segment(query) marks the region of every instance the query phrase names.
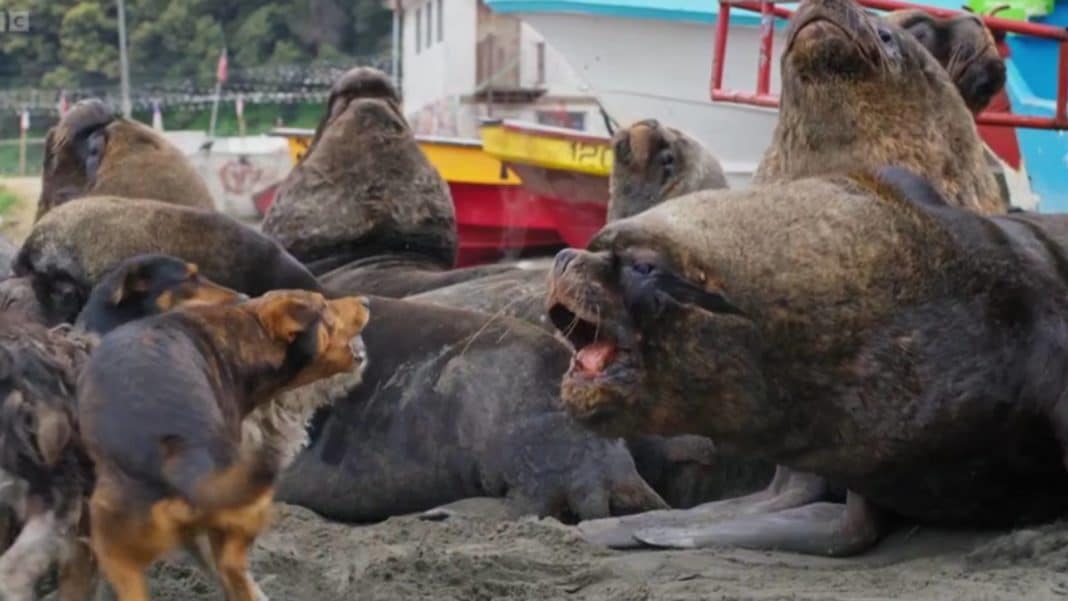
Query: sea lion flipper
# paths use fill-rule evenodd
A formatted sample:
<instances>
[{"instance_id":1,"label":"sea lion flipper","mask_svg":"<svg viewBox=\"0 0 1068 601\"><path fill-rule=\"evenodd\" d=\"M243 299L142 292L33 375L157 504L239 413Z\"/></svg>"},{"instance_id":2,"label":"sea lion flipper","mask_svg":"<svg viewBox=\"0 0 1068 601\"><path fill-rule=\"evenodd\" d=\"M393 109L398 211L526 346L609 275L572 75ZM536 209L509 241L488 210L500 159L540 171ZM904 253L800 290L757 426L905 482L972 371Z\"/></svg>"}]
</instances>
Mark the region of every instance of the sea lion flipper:
<instances>
[{"instance_id":1,"label":"sea lion flipper","mask_svg":"<svg viewBox=\"0 0 1068 601\"><path fill-rule=\"evenodd\" d=\"M648 539L659 540L663 538L660 532L668 530L679 530L690 531L707 527L711 524L727 522L794 509L819 501L824 497L827 489L826 482L820 477L778 466L770 484L764 490L744 496L707 503L690 509L655 511L615 518L608 518L586 521L579 524L579 530L588 542L618 549L642 547L644 543L634 535L638 532L645 532ZM671 537L680 539L680 533L672 532Z\"/></svg>"},{"instance_id":2,"label":"sea lion flipper","mask_svg":"<svg viewBox=\"0 0 1068 601\"><path fill-rule=\"evenodd\" d=\"M760 550L773 550L840 557L852 555L865 551L877 542L884 531L877 512L859 496L850 493L846 504L828 503L815 503L774 513L717 523L701 527L644 529L636 531L633 536L642 543L656 547L676 549L693 549L714 546L728 545Z\"/></svg>"}]
</instances>

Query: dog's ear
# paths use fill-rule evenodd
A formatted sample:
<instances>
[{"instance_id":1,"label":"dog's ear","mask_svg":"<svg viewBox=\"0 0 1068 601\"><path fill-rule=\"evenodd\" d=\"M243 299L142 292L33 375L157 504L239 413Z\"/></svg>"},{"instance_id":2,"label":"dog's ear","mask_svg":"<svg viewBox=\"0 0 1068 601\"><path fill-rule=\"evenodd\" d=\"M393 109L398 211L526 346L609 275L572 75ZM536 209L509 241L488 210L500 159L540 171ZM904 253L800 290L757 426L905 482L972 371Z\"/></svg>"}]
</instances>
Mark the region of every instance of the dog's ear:
<instances>
[{"instance_id":1,"label":"dog's ear","mask_svg":"<svg viewBox=\"0 0 1068 601\"><path fill-rule=\"evenodd\" d=\"M321 318L326 303L321 295L311 293L298 295L284 293L275 295L267 295L262 298L256 309L257 317L263 327L276 338L290 344L302 333L315 326Z\"/></svg>"},{"instance_id":2,"label":"dog's ear","mask_svg":"<svg viewBox=\"0 0 1068 601\"><path fill-rule=\"evenodd\" d=\"M35 434L37 446L42 458L47 466L51 467L56 465L61 458L64 450L72 437L72 426L67 415L60 411L40 404L35 411L36 430Z\"/></svg>"},{"instance_id":3,"label":"dog's ear","mask_svg":"<svg viewBox=\"0 0 1068 601\"><path fill-rule=\"evenodd\" d=\"M111 303L116 306L133 296L146 293L149 290L150 284L144 276L139 265L135 264L121 266L117 268L122 270L115 279L118 284L109 297Z\"/></svg>"}]
</instances>

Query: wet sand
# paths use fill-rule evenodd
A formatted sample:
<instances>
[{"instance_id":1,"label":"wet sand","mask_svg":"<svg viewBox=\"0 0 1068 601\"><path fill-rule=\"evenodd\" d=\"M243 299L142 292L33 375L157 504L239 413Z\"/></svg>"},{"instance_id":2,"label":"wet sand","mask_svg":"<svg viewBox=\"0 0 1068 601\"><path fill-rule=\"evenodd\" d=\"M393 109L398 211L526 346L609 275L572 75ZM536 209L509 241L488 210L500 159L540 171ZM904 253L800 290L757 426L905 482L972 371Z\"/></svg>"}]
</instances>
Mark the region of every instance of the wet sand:
<instances>
[{"instance_id":1,"label":"wet sand","mask_svg":"<svg viewBox=\"0 0 1068 601\"><path fill-rule=\"evenodd\" d=\"M273 600L321 601L347 599L376 600L543 600L547 599L605 601L655 600L814 600L845 601L905 599L979 601L1064 599L1068 594L1068 523L1007 533L956 533L917 528L897 532L861 558L830 559L732 549L615 552L584 543L573 529L551 519L506 521L490 517L459 517L440 522L423 521L414 516L394 518L374 526L351 526L328 522L301 508L278 506L275 524L261 537L252 556L252 569L266 594ZM223 599L217 587L187 562L177 561L155 568L152 584L155 599L198 601ZM493 514L491 502L484 513Z\"/></svg>"}]
</instances>

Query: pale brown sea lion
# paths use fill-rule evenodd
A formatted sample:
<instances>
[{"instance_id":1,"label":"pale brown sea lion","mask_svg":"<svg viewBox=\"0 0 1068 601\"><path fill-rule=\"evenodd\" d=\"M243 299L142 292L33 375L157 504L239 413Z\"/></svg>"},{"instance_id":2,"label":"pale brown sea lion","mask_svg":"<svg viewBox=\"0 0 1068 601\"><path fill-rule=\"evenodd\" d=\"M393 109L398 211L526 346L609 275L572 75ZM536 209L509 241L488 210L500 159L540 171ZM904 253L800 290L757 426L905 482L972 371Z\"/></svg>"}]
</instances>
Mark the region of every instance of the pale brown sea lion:
<instances>
[{"instance_id":1,"label":"pale brown sea lion","mask_svg":"<svg viewBox=\"0 0 1068 601\"><path fill-rule=\"evenodd\" d=\"M159 133L141 123L120 117L110 112L100 100L89 99L77 102L57 125L50 129L46 137L41 193L35 221L52 209L75 198L103 195L152 199L173 204L213 209L215 205L207 185L186 157Z\"/></svg>"},{"instance_id":2,"label":"pale brown sea lion","mask_svg":"<svg viewBox=\"0 0 1068 601\"><path fill-rule=\"evenodd\" d=\"M455 212L447 185L422 152L399 108L399 100L387 75L372 68L357 68L344 75L333 88L324 117L308 152L286 178L265 219L262 229L318 275L327 293L345 295L353 291L398 297L508 269L505 265L453 270L458 245Z\"/></svg>"},{"instance_id":3,"label":"pale brown sea lion","mask_svg":"<svg viewBox=\"0 0 1068 601\"><path fill-rule=\"evenodd\" d=\"M856 169L899 164L930 180L951 204L984 213L1004 213L1009 208L988 165L972 115L945 68L913 37L891 22L867 12L848 0L815 0L804 3L792 18L781 60L782 88L779 118L772 141L753 179L756 183L789 180L818 175L846 174Z\"/></svg>"},{"instance_id":4,"label":"pale brown sea lion","mask_svg":"<svg viewBox=\"0 0 1068 601\"><path fill-rule=\"evenodd\" d=\"M606 226L584 251L562 250L554 265L550 315L578 351L562 385L563 397L573 416L612 437L632 432L708 435L723 450L773 461L786 468L767 491L682 512L657 513L580 526L591 539L617 546L696 547L721 544L829 555L860 553L880 539L894 519L944 526L1007 527L1054 519L1068 510L1068 219L1064 215L984 216L949 205L925 179L896 166L873 176L809 178L756 186L743 192L704 192L676 199L637 216ZM845 489L845 505L831 502Z\"/></svg>"},{"instance_id":5,"label":"pale brown sea lion","mask_svg":"<svg viewBox=\"0 0 1068 601\"><path fill-rule=\"evenodd\" d=\"M662 125L655 119L645 119L615 133L613 143L614 159L610 182L610 196L607 218L609 222L636 214L665 200L700 190L728 188L721 164L704 145L677 129Z\"/></svg>"},{"instance_id":6,"label":"pale brown sea lion","mask_svg":"<svg viewBox=\"0 0 1068 601\"><path fill-rule=\"evenodd\" d=\"M884 18L909 32L945 67L969 109L976 114L983 110L997 93L1003 89L1006 79L1006 69L993 34L977 15L967 14L941 18L919 9L888 12Z\"/></svg>"},{"instance_id":7,"label":"pale brown sea lion","mask_svg":"<svg viewBox=\"0 0 1068 601\"><path fill-rule=\"evenodd\" d=\"M50 325L72 321L86 301L88 293L101 276L124 259L140 254L152 253L167 254L197 264L205 276L223 285L253 296L275 289L296 288L317 291L318 283L306 269L275 242L232 218L216 211L175 205L151 200L110 197L92 197L64 204L48 212L35 226L21 248L14 264L16 277L0 282L0 307L9 296L19 295L28 283L32 288L44 322Z\"/></svg>"}]
</instances>

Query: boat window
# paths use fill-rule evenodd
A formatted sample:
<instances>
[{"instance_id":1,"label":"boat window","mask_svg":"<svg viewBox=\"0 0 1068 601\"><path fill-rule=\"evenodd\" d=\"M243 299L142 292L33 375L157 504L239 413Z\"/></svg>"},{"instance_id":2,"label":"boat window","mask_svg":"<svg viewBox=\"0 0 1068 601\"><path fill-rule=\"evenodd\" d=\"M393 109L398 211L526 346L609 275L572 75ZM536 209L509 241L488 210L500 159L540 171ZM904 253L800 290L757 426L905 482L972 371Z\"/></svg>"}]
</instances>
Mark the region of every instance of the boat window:
<instances>
[{"instance_id":1,"label":"boat window","mask_svg":"<svg viewBox=\"0 0 1068 601\"><path fill-rule=\"evenodd\" d=\"M422 29L421 8L416 8L415 17L415 50L417 54L421 51L422 37Z\"/></svg>"}]
</instances>

